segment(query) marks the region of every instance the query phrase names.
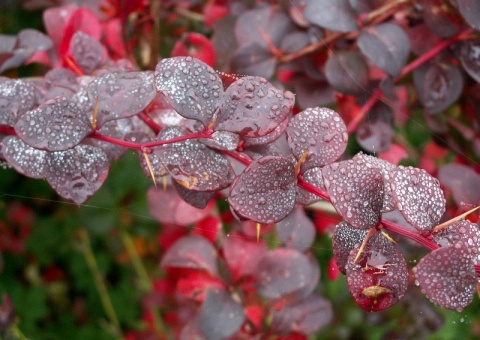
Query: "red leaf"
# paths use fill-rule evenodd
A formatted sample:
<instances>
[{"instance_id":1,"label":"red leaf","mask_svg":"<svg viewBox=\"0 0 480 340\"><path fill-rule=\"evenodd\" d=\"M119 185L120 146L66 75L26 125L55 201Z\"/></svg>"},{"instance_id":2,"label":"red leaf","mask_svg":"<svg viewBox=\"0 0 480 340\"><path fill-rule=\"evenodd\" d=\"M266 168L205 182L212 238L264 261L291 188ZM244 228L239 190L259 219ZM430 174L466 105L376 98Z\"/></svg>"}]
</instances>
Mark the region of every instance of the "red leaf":
<instances>
[{"instance_id":1,"label":"red leaf","mask_svg":"<svg viewBox=\"0 0 480 340\"><path fill-rule=\"evenodd\" d=\"M213 243L215 242L219 234L222 229L222 225L220 219L214 216L208 216L194 224L194 229L192 235L202 236L206 238Z\"/></svg>"},{"instance_id":2,"label":"red leaf","mask_svg":"<svg viewBox=\"0 0 480 340\"><path fill-rule=\"evenodd\" d=\"M185 56L190 56L200 60L212 67L215 65L215 51L212 43L209 39L202 35L198 33L193 32L189 32L184 35L181 39L176 42L173 48L171 55L172 57Z\"/></svg>"},{"instance_id":3,"label":"red leaf","mask_svg":"<svg viewBox=\"0 0 480 340\"><path fill-rule=\"evenodd\" d=\"M188 274L183 276L177 283L177 291L181 294L193 300L201 302L205 300L206 294L210 288L217 288L224 289L223 282L218 278L213 277L206 272L202 271L193 270L188 272Z\"/></svg>"}]
</instances>

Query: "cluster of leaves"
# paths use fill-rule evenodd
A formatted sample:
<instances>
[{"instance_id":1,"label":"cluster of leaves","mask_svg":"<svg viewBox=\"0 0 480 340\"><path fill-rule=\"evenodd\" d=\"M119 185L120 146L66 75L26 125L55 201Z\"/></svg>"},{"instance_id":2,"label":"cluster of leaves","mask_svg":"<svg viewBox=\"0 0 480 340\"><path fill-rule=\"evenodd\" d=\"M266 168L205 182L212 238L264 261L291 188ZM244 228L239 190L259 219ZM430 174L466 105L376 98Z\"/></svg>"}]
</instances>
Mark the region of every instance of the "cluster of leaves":
<instances>
[{"instance_id":1,"label":"cluster of leaves","mask_svg":"<svg viewBox=\"0 0 480 340\"><path fill-rule=\"evenodd\" d=\"M315 292L320 276L319 266L310 249L316 232L303 207L328 200L343 220L335 228L332 238L336 266L346 277L351 296L366 312L387 309L405 297L411 270L423 293L438 306L461 311L472 302L480 271L480 230L476 224L463 219L439 226L447 205L439 180L424 170L387 161L399 154L392 146L395 120L408 128L402 112L393 110L392 102L404 106L408 116L415 106L407 107L406 89L416 89L416 106L421 107L427 124L454 149L459 149L459 137L449 137L449 128L460 130L468 141L476 141L478 123L468 129L460 120L475 119L480 65L477 53L480 10L472 1L423 1L419 7L412 1L290 1L273 6L263 2L251 8L241 2L198 5L195 1L165 5L189 16L201 10L213 33L212 42L195 33L186 34L173 48L172 57L160 59L153 70L140 71L127 57L119 28L127 23L128 12L146 13L140 1L124 12L109 14L98 0L85 7L70 5L48 8L43 15L48 35L27 29L14 36L0 36L1 71L29 62L41 62L52 68L42 78L0 79L0 111L1 157L21 175L46 181L62 197L81 205L99 190L109 175L110 164L130 149L138 151L140 168L156 184L147 193L150 214L163 225L189 225L207 219L215 225L213 233L183 236L165 249L161 262L169 289L180 296L171 302L179 315L189 315L191 321L174 330L185 338L201 336L211 339L287 334L310 335L329 323L333 315L330 303ZM478 205L478 175L467 165L451 164L440 168L439 179L452 192L457 204ZM406 236L431 250L412 270L385 230ZM228 233L222 229L219 220L210 215L217 198L227 198L231 213L240 224ZM282 247L268 250L265 241L252 241L252 226L257 228L257 235L274 225ZM361 153L342 161L351 134L355 134L358 149L381 154L380 158ZM464 108L470 114L458 119L454 108ZM155 20L144 31L155 36ZM163 307L167 294L163 291L156 306ZM216 71L212 66L241 75L234 76ZM463 171L466 181L451 175ZM413 81L403 81L406 75L413 72ZM419 57L407 65L413 54ZM336 104L336 110L324 107ZM162 181L163 189L155 188Z\"/></svg>"}]
</instances>

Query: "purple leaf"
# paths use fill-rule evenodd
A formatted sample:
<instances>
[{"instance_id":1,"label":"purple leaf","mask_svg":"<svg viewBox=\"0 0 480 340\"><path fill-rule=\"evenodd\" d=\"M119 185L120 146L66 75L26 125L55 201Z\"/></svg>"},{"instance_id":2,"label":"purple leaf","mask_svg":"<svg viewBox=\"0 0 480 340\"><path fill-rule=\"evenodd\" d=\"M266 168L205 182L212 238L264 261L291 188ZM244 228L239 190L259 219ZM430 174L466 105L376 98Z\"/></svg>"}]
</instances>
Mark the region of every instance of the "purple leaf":
<instances>
[{"instance_id":1,"label":"purple leaf","mask_svg":"<svg viewBox=\"0 0 480 340\"><path fill-rule=\"evenodd\" d=\"M176 181L187 189L199 191L215 191L223 189L230 185L234 178L234 172L228 160L222 155L207 147L203 144L193 139L185 141L162 145L153 149L155 154L165 166L170 174ZM158 136L158 140L167 140L184 135L182 131L178 128L166 128Z\"/></svg>"},{"instance_id":2,"label":"purple leaf","mask_svg":"<svg viewBox=\"0 0 480 340\"><path fill-rule=\"evenodd\" d=\"M407 263L401 252L385 239L381 233L376 233L370 238L358 259L356 263L354 263L356 257L359 251L360 245L356 246L350 253L346 266L347 281L350 293L360 307L368 312L375 311L379 311L390 307L403 298L408 287L408 281L409 277Z\"/></svg>"},{"instance_id":3,"label":"purple leaf","mask_svg":"<svg viewBox=\"0 0 480 340\"><path fill-rule=\"evenodd\" d=\"M294 104L295 97L291 92L277 89L266 80L260 77L249 77L240 78L229 86L224 95L224 100L220 108L220 112L216 122L215 129L233 132L245 137L260 137L266 135L274 130L287 116L290 112Z\"/></svg>"},{"instance_id":4,"label":"purple leaf","mask_svg":"<svg viewBox=\"0 0 480 340\"><path fill-rule=\"evenodd\" d=\"M308 0L304 13L305 19L311 23L328 29L333 31L348 32L357 30L358 26L356 23L357 19L350 5L348 0Z\"/></svg>"},{"instance_id":5,"label":"purple leaf","mask_svg":"<svg viewBox=\"0 0 480 340\"><path fill-rule=\"evenodd\" d=\"M306 151L308 153L305 161L302 165L302 171L321 166L332 162L342 155L346 147L348 139L348 134L345 124L339 115L334 111L329 108L308 108L291 118L286 130L288 143L293 154L297 160L301 158Z\"/></svg>"},{"instance_id":6,"label":"purple leaf","mask_svg":"<svg viewBox=\"0 0 480 340\"><path fill-rule=\"evenodd\" d=\"M293 248L299 251L305 251L311 246L315 238L315 228L312 221L307 217L302 207L297 207L285 218L276 224L276 231L279 238L286 247Z\"/></svg>"},{"instance_id":7,"label":"purple leaf","mask_svg":"<svg viewBox=\"0 0 480 340\"><path fill-rule=\"evenodd\" d=\"M235 34L237 42L241 46L249 45L255 43L268 49L270 43L279 48L281 41L288 32L292 31L294 27L292 22L288 16L277 8L272 6L266 6L262 8L258 8L246 11L238 17L235 28Z\"/></svg>"},{"instance_id":8,"label":"purple leaf","mask_svg":"<svg viewBox=\"0 0 480 340\"><path fill-rule=\"evenodd\" d=\"M293 332L308 335L315 333L323 327L330 323L333 317L333 312L331 303L327 300L315 294L313 294L299 301L285 305L282 309L273 311L272 329L276 332L282 334L287 334Z\"/></svg>"},{"instance_id":9,"label":"purple leaf","mask_svg":"<svg viewBox=\"0 0 480 340\"><path fill-rule=\"evenodd\" d=\"M210 213L212 206L208 205L203 209L199 209L192 206L186 202L181 198L173 187L169 186L168 185L167 190L159 189L152 187L148 190L147 195L149 210L152 217L162 223L166 223L184 226L194 223L204 218Z\"/></svg>"},{"instance_id":10,"label":"purple leaf","mask_svg":"<svg viewBox=\"0 0 480 340\"><path fill-rule=\"evenodd\" d=\"M441 37L450 37L457 33L463 24L463 20L448 3L440 0L424 0L423 5L423 18L430 31Z\"/></svg>"},{"instance_id":11,"label":"purple leaf","mask_svg":"<svg viewBox=\"0 0 480 340\"><path fill-rule=\"evenodd\" d=\"M213 245L206 239L200 236L189 235L181 238L172 245L163 256L160 265L163 268L173 267L178 268L186 268L191 269L204 270L214 276L217 276L217 254Z\"/></svg>"},{"instance_id":12,"label":"purple leaf","mask_svg":"<svg viewBox=\"0 0 480 340\"><path fill-rule=\"evenodd\" d=\"M230 64L233 72L243 75L249 75L262 77L267 79L272 77L275 71L275 67L277 63L277 59L267 48L256 43L243 46L237 49L232 56Z\"/></svg>"},{"instance_id":13,"label":"purple leaf","mask_svg":"<svg viewBox=\"0 0 480 340\"><path fill-rule=\"evenodd\" d=\"M34 87L30 84L20 79L9 80L0 80L0 125L6 125L13 126L19 117L29 110L32 109L35 103L35 96L34 98L35 91Z\"/></svg>"},{"instance_id":14,"label":"purple leaf","mask_svg":"<svg viewBox=\"0 0 480 340\"><path fill-rule=\"evenodd\" d=\"M68 150L49 153L47 160L46 179L55 191L61 196L78 204L82 204L99 189L108 176L110 163L106 155L101 149L87 145L79 145L74 148Z\"/></svg>"},{"instance_id":15,"label":"purple leaf","mask_svg":"<svg viewBox=\"0 0 480 340\"><path fill-rule=\"evenodd\" d=\"M334 89L345 94L357 95L363 93L367 89L369 81L369 68L362 54L357 51L334 51L329 57L325 65L325 74L328 81Z\"/></svg>"},{"instance_id":16,"label":"purple leaf","mask_svg":"<svg viewBox=\"0 0 480 340\"><path fill-rule=\"evenodd\" d=\"M155 80L156 90L165 94L173 108L181 115L186 118L194 119L200 121L204 126L208 126L220 104L221 99L223 95L223 85L221 80L217 73L211 67L199 60L191 57L175 57L161 60L157 65L155 71Z\"/></svg>"},{"instance_id":17,"label":"purple leaf","mask_svg":"<svg viewBox=\"0 0 480 340\"><path fill-rule=\"evenodd\" d=\"M423 293L434 303L443 308L451 309L461 311L472 302L475 290L475 286L477 279L472 260L465 247L448 246L434 250L421 259L417 266L413 268L413 273L416 279L416 283L421 287Z\"/></svg>"},{"instance_id":18,"label":"purple leaf","mask_svg":"<svg viewBox=\"0 0 480 340\"><path fill-rule=\"evenodd\" d=\"M345 222L340 222L336 227L334 233L332 237L332 247L334 254L335 261L340 272L346 275L346 267L351 250L355 248L361 244L367 234L367 231L355 228L352 227Z\"/></svg>"},{"instance_id":19,"label":"purple leaf","mask_svg":"<svg viewBox=\"0 0 480 340\"><path fill-rule=\"evenodd\" d=\"M26 176L33 178L41 179L45 177L45 172L46 160L48 156L48 152L31 147L15 136L6 136L2 142L2 154L6 161L18 172Z\"/></svg>"},{"instance_id":20,"label":"purple leaf","mask_svg":"<svg viewBox=\"0 0 480 340\"><path fill-rule=\"evenodd\" d=\"M293 163L286 158L274 156L268 156L255 161L245 169L241 175L237 178L231 186L228 201L231 207L237 215L244 219L249 219L261 223L268 224L280 221L292 211L295 205L296 179Z\"/></svg>"},{"instance_id":21,"label":"purple leaf","mask_svg":"<svg viewBox=\"0 0 480 340\"><path fill-rule=\"evenodd\" d=\"M177 191L178 195L186 202L196 208L200 209L204 209L212 198L215 196L215 192L208 192L196 191L187 189L173 180L172 183Z\"/></svg>"},{"instance_id":22,"label":"purple leaf","mask_svg":"<svg viewBox=\"0 0 480 340\"><path fill-rule=\"evenodd\" d=\"M442 247L453 245L457 248L465 248L470 255L470 257L475 265L480 264L480 229L478 225L466 220L461 220L454 223L437 233L433 233L433 241Z\"/></svg>"},{"instance_id":23,"label":"purple leaf","mask_svg":"<svg viewBox=\"0 0 480 340\"><path fill-rule=\"evenodd\" d=\"M83 106L66 98L56 98L43 103L37 108L27 112L20 117L15 125L15 130L18 136L25 142L33 147L50 151L61 151L69 149L80 143L92 130L92 128Z\"/></svg>"},{"instance_id":24,"label":"purple leaf","mask_svg":"<svg viewBox=\"0 0 480 340\"><path fill-rule=\"evenodd\" d=\"M480 83L480 39L475 39L471 40L467 40L463 41L461 46L460 53L460 60L466 72L478 83Z\"/></svg>"},{"instance_id":25,"label":"purple leaf","mask_svg":"<svg viewBox=\"0 0 480 340\"><path fill-rule=\"evenodd\" d=\"M288 117L282 121L273 131L261 137L254 138L244 137L243 140L243 146L248 147L260 145L268 145L278 139L279 139L286 129L288 125L289 121Z\"/></svg>"},{"instance_id":26,"label":"purple leaf","mask_svg":"<svg viewBox=\"0 0 480 340\"><path fill-rule=\"evenodd\" d=\"M323 190L325 190L321 168L313 168L308 170L303 173L303 179L307 182ZM297 204L308 205L312 204L321 200L320 197L312 193L297 186L297 191L296 202Z\"/></svg>"},{"instance_id":27,"label":"purple leaf","mask_svg":"<svg viewBox=\"0 0 480 340\"><path fill-rule=\"evenodd\" d=\"M88 97L93 106L98 99L98 113L96 125L101 126L108 121L133 116L145 109L156 96L153 81L153 72L146 71L144 72L123 72L107 73L94 79L88 86Z\"/></svg>"},{"instance_id":28,"label":"purple leaf","mask_svg":"<svg viewBox=\"0 0 480 340\"><path fill-rule=\"evenodd\" d=\"M463 85L464 81L463 76L459 68L452 64L445 62L441 63L430 63L423 66L414 71L414 83L419 95L420 100L427 111L431 114L438 113L446 109L456 101L460 96L463 90Z\"/></svg>"},{"instance_id":29,"label":"purple leaf","mask_svg":"<svg viewBox=\"0 0 480 340\"><path fill-rule=\"evenodd\" d=\"M261 258L256 273L258 293L265 298L274 299L285 297L300 291L306 287L313 272L312 266L307 257L303 254L294 249L279 248L268 252Z\"/></svg>"},{"instance_id":30,"label":"purple leaf","mask_svg":"<svg viewBox=\"0 0 480 340\"><path fill-rule=\"evenodd\" d=\"M242 306L232 298L232 296L227 292L223 290L212 289L208 291L207 296L200 310L200 326L203 333L207 339L217 340L221 340L229 337L238 331L245 320L245 313Z\"/></svg>"},{"instance_id":31,"label":"purple leaf","mask_svg":"<svg viewBox=\"0 0 480 340\"><path fill-rule=\"evenodd\" d=\"M438 180L427 173L425 170L412 167L406 167L400 166L391 170L390 174L391 180L391 187L396 206L408 222L417 229L421 231L428 231L437 224L445 211L445 199Z\"/></svg>"},{"instance_id":32,"label":"purple leaf","mask_svg":"<svg viewBox=\"0 0 480 340\"><path fill-rule=\"evenodd\" d=\"M361 153L359 153L353 157L353 160L360 159L366 163L368 167L373 167L379 170L384 180L384 196L382 208L381 210L383 213L391 211L396 209L396 206L392 191L390 184L390 171L396 166L382 159Z\"/></svg>"},{"instance_id":33,"label":"purple leaf","mask_svg":"<svg viewBox=\"0 0 480 340\"><path fill-rule=\"evenodd\" d=\"M362 53L368 57L373 63L384 70L392 76L398 76L407 61L410 53L410 44L408 36L398 25L391 23L384 23L378 25L369 27L363 30L358 39L358 45Z\"/></svg>"},{"instance_id":34,"label":"purple leaf","mask_svg":"<svg viewBox=\"0 0 480 340\"><path fill-rule=\"evenodd\" d=\"M349 225L355 228L364 229L368 229L375 226L380 222L381 212L384 196L384 183L383 178L379 170L364 160L357 158L358 159L339 162L325 166L322 170L325 187L333 205L337 211Z\"/></svg>"},{"instance_id":35,"label":"purple leaf","mask_svg":"<svg viewBox=\"0 0 480 340\"><path fill-rule=\"evenodd\" d=\"M442 184L450 190L453 194L456 204L460 207L470 206L472 208L480 204L480 176L471 168L462 164L451 163L444 165L439 169L438 178Z\"/></svg>"},{"instance_id":36,"label":"purple leaf","mask_svg":"<svg viewBox=\"0 0 480 340\"><path fill-rule=\"evenodd\" d=\"M391 145L391 140L394 135L394 115L393 111L389 106L382 103L383 104L378 104L373 107L364 119L359 125L356 132L356 137L358 142L362 148L370 152L379 153L385 152L389 150Z\"/></svg>"},{"instance_id":37,"label":"purple leaf","mask_svg":"<svg viewBox=\"0 0 480 340\"><path fill-rule=\"evenodd\" d=\"M71 39L70 44L70 52L75 63L83 70L85 74L92 74L93 71L99 67L103 59L104 52L103 47L97 40L81 31L77 31Z\"/></svg>"},{"instance_id":38,"label":"purple leaf","mask_svg":"<svg viewBox=\"0 0 480 340\"><path fill-rule=\"evenodd\" d=\"M470 26L476 30L480 30L480 3L476 0L449 0L453 3L458 6L458 8L465 20Z\"/></svg>"},{"instance_id":39,"label":"purple leaf","mask_svg":"<svg viewBox=\"0 0 480 340\"><path fill-rule=\"evenodd\" d=\"M237 149L240 139L238 135L234 133L226 131L215 131L211 134L212 139L202 138L197 140L204 144L213 149L220 150L233 151Z\"/></svg>"},{"instance_id":40,"label":"purple leaf","mask_svg":"<svg viewBox=\"0 0 480 340\"><path fill-rule=\"evenodd\" d=\"M334 96L334 92L330 84L326 80L312 79L305 75L300 75L298 76L294 76L291 81L291 85L293 86L296 96L297 102L301 109L305 109L313 107L329 105L335 102Z\"/></svg>"}]
</instances>

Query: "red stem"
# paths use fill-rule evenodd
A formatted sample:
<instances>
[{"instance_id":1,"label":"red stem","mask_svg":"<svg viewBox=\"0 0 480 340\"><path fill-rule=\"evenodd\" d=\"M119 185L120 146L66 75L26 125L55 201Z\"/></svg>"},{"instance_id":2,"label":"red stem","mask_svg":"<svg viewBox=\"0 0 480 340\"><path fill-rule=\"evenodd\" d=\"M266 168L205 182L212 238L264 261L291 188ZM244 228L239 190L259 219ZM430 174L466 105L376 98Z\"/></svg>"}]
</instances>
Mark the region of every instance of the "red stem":
<instances>
[{"instance_id":1,"label":"red stem","mask_svg":"<svg viewBox=\"0 0 480 340\"><path fill-rule=\"evenodd\" d=\"M231 157L235 159L245 165L248 166L252 163L252 160L246 157L240 153L235 151L222 151L223 154Z\"/></svg>"},{"instance_id":2,"label":"red stem","mask_svg":"<svg viewBox=\"0 0 480 340\"><path fill-rule=\"evenodd\" d=\"M162 129L162 127L160 126L154 121L152 119L149 115L143 112L142 112L138 114L138 118L139 118L146 124L150 127L155 134L158 134Z\"/></svg>"},{"instance_id":3,"label":"red stem","mask_svg":"<svg viewBox=\"0 0 480 340\"><path fill-rule=\"evenodd\" d=\"M13 127L8 126L4 125L0 125L0 134L12 135L16 135L16 133Z\"/></svg>"}]
</instances>

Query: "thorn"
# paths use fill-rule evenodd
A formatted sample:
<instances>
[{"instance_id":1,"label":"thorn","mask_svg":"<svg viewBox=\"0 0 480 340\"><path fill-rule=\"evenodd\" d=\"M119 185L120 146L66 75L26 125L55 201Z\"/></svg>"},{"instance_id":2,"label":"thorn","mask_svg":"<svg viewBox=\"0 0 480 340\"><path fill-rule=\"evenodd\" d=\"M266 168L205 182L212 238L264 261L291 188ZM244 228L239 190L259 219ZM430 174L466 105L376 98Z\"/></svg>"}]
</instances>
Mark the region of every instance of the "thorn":
<instances>
[{"instance_id":1,"label":"thorn","mask_svg":"<svg viewBox=\"0 0 480 340\"><path fill-rule=\"evenodd\" d=\"M85 75L84 73L79 67L69 56L66 55L65 54L64 59L66 63L74 73L75 73L79 76L83 76Z\"/></svg>"},{"instance_id":2,"label":"thorn","mask_svg":"<svg viewBox=\"0 0 480 340\"><path fill-rule=\"evenodd\" d=\"M98 110L99 99L97 96L94 107L92 120L91 125L93 130L97 129L96 128L96 124L97 120Z\"/></svg>"},{"instance_id":3,"label":"thorn","mask_svg":"<svg viewBox=\"0 0 480 340\"><path fill-rule=\"evenodd\" d=\"M165 174L162 178L162 184L164 193L167 189L167 177Z\"/></svg>"},{"instance_id":4,"label":"thorn","mask_svg":"<svg viewBox=\"0 0 480 340\"><path fill-rule=\"evenodd\" d=\"M305 161L308 155L308 150L305 150L295 166L295 174L297 177L300 171L301 166Z\"/></svg>"},{"instance_id":5,"label":"thorn","mask_svg":"<svg viewBox=\"0 0 480 340\"><path fill-rule=\"evenodd\" d=\"M256 224L257 238L257 242L259 241L261 228L261 224L259 223Z\"/></svg>"},{"instance_id":6,"label":"thorn","mask_svg":"<svg viewBox=\"0 0 480 340\"><path fill-rule=\"evenodd\" d=\"M376 229L377 228L373 227L371 228L370 228L361 245L353 262L354 264L357 263L357 262L365 247L369 239L373 236L376 231Z\"/></svg>"},{"instance_id":7,"label":"thorn","mask_svg":"<svg viewBox=\"0 0 480 340\"><path fill-rule=\"evenodd\" d=\"M157 187L157 185L154 173L153 168L150 161L148 154L145 152L143 152L143 154L145 158L147 165L148 168L154 184L155 186L156 189Z\"/></svg>"},{"instance_id":8,"label":"thorn","mask_svg":"<svg viewBox=\"0 0 480 340\"><path fill-rule=\"evenodd\" d=\"M464 213L449 220L445 222L440 224L433 228L432 233L436 233L444 229L454 223L462 219L471 213L475 211L480 208L480 206L478 206Z\"/></svg>"},{"instance_id":9,"label":"thorn","mask_svg":"<svg viewBox=\"0 0 480 340\"><path fill-rule=\"evenodd\" d=\"M391 243L393 244L397 244L397 243L393 238L392 239L390 235L382 230L381 232L384 237Z\"/></svg>"}]
</instances>

